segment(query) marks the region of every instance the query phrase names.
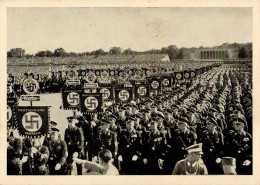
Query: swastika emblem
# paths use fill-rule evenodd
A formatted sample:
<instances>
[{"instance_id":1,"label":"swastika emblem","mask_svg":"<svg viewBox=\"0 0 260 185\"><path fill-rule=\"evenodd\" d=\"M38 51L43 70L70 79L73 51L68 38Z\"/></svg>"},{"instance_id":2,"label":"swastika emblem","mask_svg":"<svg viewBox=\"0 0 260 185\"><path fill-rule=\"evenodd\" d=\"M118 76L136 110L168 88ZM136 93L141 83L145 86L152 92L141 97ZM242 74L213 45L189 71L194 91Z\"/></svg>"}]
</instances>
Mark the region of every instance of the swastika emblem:
<instances>
[{"instance_id":1,"label":"swastika emblem","mask_svg":"<svg viewBox=\"0 0 260 185\"><path fill-rule=\"evenodd\" d=\"M159 86L159 82L157 81L153 81L151 84L151 85L153 89L157 89Z\"/></svg>"},{"instance_id":2,"label":"swastika emblem","mask_svg":"<svg viewBox=\"0 0 260 185\"><path fill-rule=\"evenodd\" d=\"M37 92L39 88L39 86L38 82L34 79L26 79L23 83L23 87L24 91L28 94L33 94Z\"/></svg>"},{"instance_id":3,"label":"swastika emblem","mask_svg":"<svg viewBox=\"0 0 260 185\"><path fill-rule=\"evenodd\" d=\"M99 103L97 99L95 97L91 96L92 97L87 97L85 100L85 105L88 110L94 110L98 107Z\"/></svg>"},{"instance_id":4,"label":"swastika emblem","mask_svg":"<svg viewBox=\"0 0 260 185\"><path fill-rule=\"evenodd\" d=\"M25 129L30 132L34 132L39 130L42 126L42 119L40 115L38 113L34 112L28 112L23 116L22 120L22 124Z\"/></svg>"},{"instance_id":5,"label":"swastika emblem","mask_svg":"<svg viewBox=\"0 0 260 185\"><path fill-rule=\"evenodd\" d=\"M168 86L170 82L169 83L169 79L163 79L162 83L164 86Z\"/></svg>"},{"instance_id":6,"label":"swastika emblem","mask_svg":"<svg viewBox=\"0 0 260 185\"><path fill-rule=\"evenodd\" d=\"M189 78L189 73L185 73L185 78Z\"/></svg>"},{"instance_id":7,"label":"swastika emblem","mask_svg":"<svg viewBox=\"0 0 260 185\"><path fill-rule=\"evenodd\" d=\"M85 71L82 71L81 75L84 76L85 76L86 72L85 74Z\"/></svg>"},{"instance_id":8,"label":"swastika emblem","mask_svg":"<svg viewBox=\"0 0 260 185\"><path fill-rule=\"evenodd\" d=\"M139 87L137 91L140 96L145 96L147 92L147 89L145 87L141 86L142 87Z\"/></svg>"},{"instance_id":9,"label":"swastika emblem","mask_svg":"<svg viewBox=\"0 0 260 185\"><path fill-rule=\"evenodd\" d=\"M70 105L75 106L79 104L79 98L80 98L78 93L74 92L70 92L67 97L67 100Z\"/></svg>"},{"instance_id":10,"label":"swastika emblem","mask_svg":"<svg viewBox=\"0 0 260 185\"><path fill-rule=\"evenodd\" d=\"M102 95L103 99L105 100L109 98L110 96L110 91L108 89L104 88L99 91L103 94Z\"/></svg>"},{"instance_id":11,"label":"swastika emblem","mask_svg":"<svg viewBox=\"0 0 260 185\"><path fill-rule=\"evenodd\" d=\"M182 76L179 72L176 76L176 77L178 80L182 78Z\"/></svg>"},{"instance_id":12,"label":"swastika emblem","mask_svg":"<svg viewBox=\"0 0 260 185\"><path fill-rule=\"evenodd\" d=\"M10 121L10 120L12 116L12 110L7 104L7 122Z\"/></svg>"},{"instance_id":13,"label":"swastika emblem","mask_svg":"<svg viewBox=\"0 0 260 185\"><path fill-rule=\"evenodd\" d=\"M195 73L193 72L191 72L191 76L194 77L195 75Z\"/></svg>"},{"instance_id":14,"label":"swastika emblem","mask_svg":"<svg viewBox=\"0 0 260 185\"><path fill-rule=\"evenodd\" d=\"M126 90L121 90L119 93L119 99L123 101L125 101L129 99L130 95L128 91Z\"/></svg>"}]
</instances>

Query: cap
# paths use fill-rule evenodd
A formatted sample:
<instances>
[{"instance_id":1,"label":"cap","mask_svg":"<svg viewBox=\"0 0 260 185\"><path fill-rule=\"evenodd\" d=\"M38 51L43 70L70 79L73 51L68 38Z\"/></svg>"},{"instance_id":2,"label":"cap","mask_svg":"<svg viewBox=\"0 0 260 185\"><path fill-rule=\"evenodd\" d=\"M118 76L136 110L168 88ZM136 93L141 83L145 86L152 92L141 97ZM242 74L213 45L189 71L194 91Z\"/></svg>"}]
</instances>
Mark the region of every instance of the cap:
<instances>
[{"instance_id":1,"label":"cap","mask_svg":"<svg viewBox=\"0 0 260 185\"><path fill-rule=\"evenodd\" d=\"M227 165L236 166L236 158L228 157L222 157L222 165Z\"/></svg>"},{"instance_id":2,"label":"cap","mask_svg":"<svg viewBox=\"0 0 260 185\"><path fill-rule=\"evenodd\" d=\"M52 121L50 121L50 124L54 126L58 125L57 124L56 122Z\"/></svg>"},{"instance_id":3,"label":"cap","mask_svg":"<svg viewBox=\"0 0 260 185\"><path fill-rule=\"evenodd\" d=\"M162 114L164 113L159 113L158 111L157 116L158 118L165 119L164 115Z\"/></svg>"},{"instance_id":4,"label":"cap","mask_svg":"<svg viewBox=\"0 0 260 185\"><path fill-rule=\"evenodd\" d=\"M126 121L135 121L135 118L132 116L130 116L126 118Z\"/></svg>"},{"instance_id":5,"label":"cap","mask_svg":"<svg viewBox=\"0 0 260 185\"><path fill-rule=\"evenodd\" d=\"M236 122L236 125L238 123L246 125L244 124L246 124L246 120L243 120L245 119L238 117L236 117L232 119L232 122Z\"/></svg>"},{"instance_id":6,"label":"cap","mask_svg":"<svg viewBox=\"0 0 260 185\"><path fill-rule=\"evenodd\" d=\"M198 153L203 154L202 149L202 143L197 143L199 144L195 144L190 146L185 149L188 153L200 152Z\"/></svg>"},{"instance_id":7,"label":"cap","mask_svg":"<svg viewBox=\"0 0 260 185\"><path fill-rule=\"evenodd\" d=\"M110 122L108 120L102 119L101 122L101 124L109 124Z\"/></svg>"},{"instance_id":8,"label":"cap","mask_svg":"<svg viewBox=\"0 0 260 185\"><path fill-rule=\"evenodd\" d=\"M113 114L112 114L108 116L110 117L108 118L113 119L117 119L117 116Z\"/></svg>"},{"instance_id":9,"label":"cap","mask_svg":"<svg viewBox=\"0 0 260 185\"><path fill-rule=\"evenodd\" d=\"M213 118L209 117L211 118L207 119L206 123L209 124L211 124L218 125L217 121Z\"/></svg>"},{"instance_id":10,"label":"cap","mask_svg":"<svg viewBox=\"0 0 260 185\"><path fill-rule=\"evenodd\" d=\"M59 129L55 128L51 128L51 131L54 132L59 132Z\"/></svg>"},{"instance_id":11,"label":"cap","mask_svg":"<svg viewBox=\"0 0 260 185\"><path fill-rule=\"evenodd\" d=\"M84 122L85 120L83 116L78 116L77 119L79 122Z\"/></svg>"},{"instance_id":12,"label":"cap","mask_svg":"<svg viewBox=\"0 0 260 185\"><path fill-rule=\"evenodd\" d=\"M67 118L68 120L75 119L77 118L74 116L68 116Z\"/></svg>"}]
</instances>

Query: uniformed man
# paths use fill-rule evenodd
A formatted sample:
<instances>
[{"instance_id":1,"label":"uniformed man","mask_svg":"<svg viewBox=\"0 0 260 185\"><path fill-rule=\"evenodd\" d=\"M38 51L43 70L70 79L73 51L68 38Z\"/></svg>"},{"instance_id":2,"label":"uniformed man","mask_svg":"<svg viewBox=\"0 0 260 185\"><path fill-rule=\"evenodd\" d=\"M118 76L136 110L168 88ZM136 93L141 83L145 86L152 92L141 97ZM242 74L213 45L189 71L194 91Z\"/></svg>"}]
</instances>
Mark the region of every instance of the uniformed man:
<instances>
[{"instance_id":1,"label":"uniformed man","mask_svg":"<svg viewBox=\"0 0 260 185\"><path fill-rule=\"evenodd\" d=\"M241 174L252 174L252 138L250 134L245 131L244 130L244 120L240 118L235 118L237 119L233 119L233 124L234 130L230 130L228 135L226 139L226 148L225 153L230 156L236 158L237 173L240 175Z\"/></svg>"},{"instance_id":2,"label":"uniformed man","mask_svg":"<svg viewBox=\"0 0 260 185\"><path fill-rule=\"evenodd\" d=\"M204 155L203 160L207 167L209 175L210 174L219 174L221 173L221 169L219 164L221 160L221 158L224 154L224 139L223 134L216 129L217 125L217 122L212 118L211 118L207 120L207 129L203 131L200 142L204 143L203 144L203 149Z\"/></svg>"},{"instance_id":3,"label":"uniformed man","mask_svg":"<svg viewBox=\"0 0 260 185\"><path fill-rule=\"evenodd\" d=\"M119 161L121 161L122 174L131 175L138 174L139 167L141 154L142 150L142 140L140 133L134 129L134 119L131 118L130 117L126 123L126 129L121 131L119 147L119 158L118 156Z\"/></svg>"},{"instance_id":4,"label":"uniformed man","mask_svg":"<svg viewBox=\"0 0 260 185\"><path fill-rule=\"evenodd\" d=\"M49 131L45 137L43 143L44 146L48 146L49 141L50 143L51 137L51 135L50 137L52 130L52 128L56 128L57 127L57 123L53 121L50 121L49 127L50 125Z\"/></svg>"},{"instance_id":5,"label":"uniformed man","mask_svg":"<svg viewBox=\"0 0 260 185\"><path fill-rule=\"evenodd\" d=\"M174 175L208 175L207 168L201 159L201 155L203 154L202 149L202 143L198 143L200 144L195 144L190 146L186 148L187 153L187 157L177 162L172 173Z\"/></svg>"},{"instance_id":6,"label":"uniformed man","mask_svg":"<svg viewBox=\"0 0 260 185\"><path fill-rule=\"evenodd\" d=\"M68 128L65 129L65 132L64 139L67 145L68 151L67 163L68 165L68 173L70 176L72 169L72 165L73 159L72 161L73 155L76 151L77 152L79 153L79 157L83 158L82 157L83 153L83 144L84 140L83 135L79 128L76 125L78 122L76 117L74 116L69 116L68 118L67 116L68 122ZM81 165L77 165L77 173L78 175L82 175L82 167Z\"/></svg>"},{"instance_id":7,"label":"uniformed man","mask_svg":"<svg viewBox=\"0 0 260 185\"><path fill-rule=\"evenodd\" d=\"M117 156L118 152L118 144L117 135L116 133L109 130L109 124L112 124L109 121L105 120L101 120L101 126L99 132L98 130L97 139L97 145L98 151L103 150L101 149L106 149L110 150L113 155L113 157ZM97 154L96 155L97 157Z\"/></svg>"},{"instance_id":8,"label":"uniformed man","mask_svg":"<svg viewBox=\"0 0 260 185\"><path fill-rule=\"evenodd\" d=\"M143 162L147 164L147 174L154 175L164 174L163 173L164 162L167 150L166 147L166 137L164 133L158 130L158 121L154 118L151 122L151 132L147 133L147 135L146 139L143 144L144 144L144 157Z\"/></svg>"},{"instance_id":9,"label":"uniformed man","mask_svg":"<svg viewBox=\"0 0 260 185\"><path fill-rule=\"evenodd\" d=\"M49 143L48 147L50 154L50 155L48 163L49 167L50 175L67 175L67 164L66 160L68 156L68 152L66 143L64 142L66 141L61 140L59 132L60 131L56 128L52 128L51 139Z\"/></svg>"},{"instance_id":10,"label":"uniformed man","mask_svg":"<svg viewBox=\"0 0 260 185\"><path fill-rule=\"evenodd\" d=\"M29 154L27 160L23 165L23 175L47 175L48 170L46 165L48 161L49 157L49 150L47 146L43 146L39 138L35 138L37 139L34 139L32 143L33 143L31 149L30 147Z\"/></svg>"},{"instance_id":11,"label":"uniformed man","mask_svg":"<svg viewBox=\"0 0 260 185\"><path fill-rule=\"evenodd\" d=\"M181 159L183 158L186 153L185 147L186 149L188 145L189 146L196 143L197 137L196 133L188 129L188 120L183 117L178 118L178 122L177 126L179 128L175 130L172 136L172 140L168 141L171 146L173 150L174 154L174 158L176 162Z\"/></svg>"},{"instance_id":12,"label":"uniformed man","mask_svg":"<svg viewBox=\"0 0 260 185\"><path fill-rule=\"evenodd\" d=\"M7 129L7 137L8 147L8 151L10 151L10 153L6 153L11 155L6 157L9 159L11 159L10 162L12 161L14 165L19 167L19 174L22 174L22 166L21 162L22 154L22 143L21 139L14 136L14 133L12 129ZM9 171L12 175L14 173L10 171Z\"/></svg>"},{"instance_id":13,"label":"uniformed man","mask_svg":"<svg viewBox=\"0 0 260 185\"><path fill-rule=\"evenodd\" d=\"M236 168L236 159L231 157L222 157L222 168L225 175L237 175Z\"/></svg>"}]
</instances>

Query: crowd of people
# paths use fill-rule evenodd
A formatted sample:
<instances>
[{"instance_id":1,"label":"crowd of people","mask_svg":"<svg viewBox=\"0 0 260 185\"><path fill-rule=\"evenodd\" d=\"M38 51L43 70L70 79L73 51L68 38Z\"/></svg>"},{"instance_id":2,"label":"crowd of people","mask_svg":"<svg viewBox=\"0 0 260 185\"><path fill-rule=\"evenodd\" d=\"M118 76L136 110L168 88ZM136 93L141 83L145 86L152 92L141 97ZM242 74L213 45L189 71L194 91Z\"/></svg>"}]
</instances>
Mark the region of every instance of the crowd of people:
<instances>
[{"instance_id":1,"label":"crowd of people","mask_svg":"<svg viewBox=\"0 0 260 185\"><path fill-rule=\"evenodd\" d=\"M63 137L59 132L56 124L65 124L51 121L49 134L45 137L43 142L39 139L19 138L14 136L12 130L8 128L7 169L7 174L12 175L71 175L76 168L77 175L90 174L150 175L211 174L215 175L227 173L228 166L234 166L232 171L228 173L241 175L252 174L252 79L251 73L245 73L223 65L214 68L198 76L189 83L175 84L170 92L153 92L151 96L146 98L137 98L133 101L122 104L115 103L105 108L102 114L84 115L74 115L67 117L68 126ZM60 81L60 87L65 82Z\"/></svg>"}]
</instances>

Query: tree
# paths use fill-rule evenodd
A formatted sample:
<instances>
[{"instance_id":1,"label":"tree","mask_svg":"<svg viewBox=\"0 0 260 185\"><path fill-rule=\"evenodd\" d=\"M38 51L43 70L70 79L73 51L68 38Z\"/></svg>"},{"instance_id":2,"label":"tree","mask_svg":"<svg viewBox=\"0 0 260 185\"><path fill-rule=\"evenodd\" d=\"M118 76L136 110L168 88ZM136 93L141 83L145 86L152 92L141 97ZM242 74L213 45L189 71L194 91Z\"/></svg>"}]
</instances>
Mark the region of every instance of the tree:
<instances>
[{"instance_id":1,"label":"tree","mask_svg":"<svg viewBox=\"0 0 260 185\"><path fill-rule=\"evenodd\" d=\"M119 47L113 46L115 47L110 48L109 53L112 54L116 55L121 54L121 50L123 50Z\"/></svg>"},{"instance_id":2,"label":"tree","mask_svg":"<svg viewBox=\"0 0 260 185\"><path fill-rule=\"evenodd\" d=\"M62 48L57 48L56 50L55 48L54 55L54 56L59 57L65 57L67 55L66 51Z\"/></svg>"},{"instance_id":3,"label":"tree","mask_svg":"<svg viewBox=\"0 0 260 185\"><path fill-rule=\"evenodd\" d=\"M45 51L39 51L34 55L37 57L45 57L46 55Z\"/></svg>"},{"instance_id":4,"label":"tree","mask_svg":"<svg viewBox=\"0 0 260 185\"><path fill-rule=\"evenodd\" d=\"M54 54L52 51L48 50L45 52L46 57L52 57Z\"/></svg>"},{"instance_id":5,"label":"tree","mask_svg":"<svg viewBox=\"0 0 260 185\"><path fill-rule=\"evenodd\" d=\"M125 50L121 53L126 54L131 54L129 55L133 54L134 51L133 51L129 48Z\"/></svg>"},{"instance_id":6,"label":"tree","mask_svg":"<svg viewBox=\"0 0 260 185\"><path fill-rule=\"evenodd\" d=\"M93 56L94 54L96 58L97 57L101 55L105 55L107 53L102 49L97 49L99 50L92 51L91 53Z\"/></svg>"},{"instance_id":7,"label":"tree","mask_svg":"<svg viewBox=\"0 0 260 185\"><path fill-rule=\"evenodd\" d=\"M169 47L168 45L167 51L170 61L173 61L177 56L177 50L178 50L176 46L174 45L170 45Z\"/></svg>"},{"instance_id":8,"label":"tree","mask_svg":"<svg viewBox=\"0 0 260 185\"><path fill-rule=\"evenodd\" d=\"M244 47L246 46L242 46L239 51L238 57L241 58L248 58L248 52L246 48Z\"/></svg>"},{"instance_id":9,"label":"tree","mask_svg":"<svg viewBox=\"0 0 260 185\"><path fill-rule=\"evenodd\" d=\"M177 57L179 59L184 59L184 49L182 48L178 50Z\"/></svg>"},{"instance_id":10,"label":"tree","mask_svg":"<svg viewBox=\"0 0 260 185\"><path fill-rule=\"evenodd\" d=\"M15 57L20 58L25 56L25 50L21 48L14 48L10 49L10 51L6 54L10 57Z\"/></svg>"},{"instance_id":11,"label":"tree","mask_svg":"<svg viewBox=\"0 0 260 185\"><path fill-rule=\"evenodd\" d=\"M167 48L166 47L162 47L160 51L161 54L167 54Z\"/></svg>"}]
</instances>

